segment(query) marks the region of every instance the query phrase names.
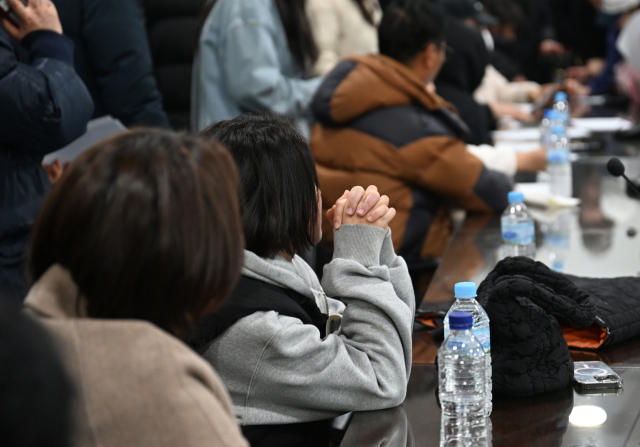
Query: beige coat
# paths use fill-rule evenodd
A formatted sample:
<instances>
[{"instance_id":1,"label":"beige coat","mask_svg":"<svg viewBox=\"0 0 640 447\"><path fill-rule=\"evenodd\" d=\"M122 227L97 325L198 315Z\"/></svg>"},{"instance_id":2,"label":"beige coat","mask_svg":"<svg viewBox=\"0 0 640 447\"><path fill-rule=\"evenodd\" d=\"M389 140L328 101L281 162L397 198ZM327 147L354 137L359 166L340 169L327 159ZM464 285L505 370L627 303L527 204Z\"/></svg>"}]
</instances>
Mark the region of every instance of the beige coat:
<instances>
[{"instance_id":1,"label":"beige coat","mask_svg":"<svg viewBox=\"0 0 640 447\"><path fill-rule=\"evenodd\" d=\"M307 9L315 39L321 52L312 73L316 76L327 75L341 59L349 55L378 54L378 45L377 28L365 19L359 7L354 0L308 0ZM378 0L365 0L365 6L373 14L374 22L378 25L383 15Z\"/></svg>"},{"instance_id":2,"label":"beige coat","mask_svg":"<svg viewBox=\"0 0 640 447\"><path fill-rule=\"evenodd\" d=\"M75 382L78 393L75 412L76 438L75 447L158 447L247 446L236 422L227 392L210 366L180 341L149 323L137 320L92 319L85 316L82 306L76 306L77 288L68 271L59 265L53 265L30 290L25 303L27 307L57 338L67 367Z\"/></svg>"}]
</instances>

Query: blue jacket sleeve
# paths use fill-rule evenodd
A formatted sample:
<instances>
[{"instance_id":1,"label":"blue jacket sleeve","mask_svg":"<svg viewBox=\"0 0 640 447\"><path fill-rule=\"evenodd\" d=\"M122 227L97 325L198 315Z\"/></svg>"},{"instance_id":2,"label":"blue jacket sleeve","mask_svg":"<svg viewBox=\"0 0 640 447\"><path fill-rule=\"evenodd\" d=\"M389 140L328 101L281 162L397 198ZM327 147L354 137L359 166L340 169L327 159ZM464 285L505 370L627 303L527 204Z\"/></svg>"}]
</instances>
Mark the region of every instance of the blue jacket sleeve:
<instances>
[{"instance_id":1,"label":"blue jacket sleeve","mask_svg":"<svg viewBox=\"0 0 640 447\"><path fill-rule=\"evenodd\" d=\"M281 114L302 115L308 108L314 94L321 82L320 78L308 80L295 78L284 75L278 57L278 50L274 43L274 39L267 25L256 20L238 21L230 26L227 31L224 50L226 55L224 69L229 93L242 108L248 110L256 110L273 111Z\"/></svg>"},{"instance_id":2,"label":"blue jacket sleeve","mask_svg":"<svg viewBox=\"0 0 640 447\"><path fill-rule=\"evenodd\" d=\"M40 31L34 36L25 37L30 54L31 65L18 62L12 42L4 30L0 30L0 133L4 145L18 147L34 156L42 156L64 146L85 132L87 123L93 112L93 102L85 86L75 72L69 56L72 52L73 44L65 37L50 31Z\"/></svg>"},{"instance_id":3,"label":"blue jacket sleeve","mask_svg":"<svg viewBox=\"0 0 640 447\"><path fill-rule=\"evenodd\" d=\"M153 72L153 65L145 25L144 11L140 0L87 0L82 2L83 18L82 39L87 51L101 97L108 113L122 121L127 126L142 125L169 128L169 121L163 108L162 99Z\"/></svg>"}]
</instances>

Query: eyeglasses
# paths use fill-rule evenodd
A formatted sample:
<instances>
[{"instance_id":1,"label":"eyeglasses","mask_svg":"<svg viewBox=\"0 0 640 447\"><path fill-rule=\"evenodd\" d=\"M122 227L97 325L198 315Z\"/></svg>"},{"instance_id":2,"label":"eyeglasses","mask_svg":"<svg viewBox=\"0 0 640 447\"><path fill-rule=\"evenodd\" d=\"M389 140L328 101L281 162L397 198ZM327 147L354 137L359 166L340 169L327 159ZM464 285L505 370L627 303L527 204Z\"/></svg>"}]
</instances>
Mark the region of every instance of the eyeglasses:
<instances>
[{"instance_id":1,"label":"eyeglasses","mask_svg":"<svg viewBox=\"0 0 640 447\"><path fill-rule=\"evenodd\" d=\"M455 53L455 49L450 46L445 42L447 41L442 41L439 45L439 49L441 52L445 52L447 56L450 56L454 54Z\"/></svg>"}]
</instances>

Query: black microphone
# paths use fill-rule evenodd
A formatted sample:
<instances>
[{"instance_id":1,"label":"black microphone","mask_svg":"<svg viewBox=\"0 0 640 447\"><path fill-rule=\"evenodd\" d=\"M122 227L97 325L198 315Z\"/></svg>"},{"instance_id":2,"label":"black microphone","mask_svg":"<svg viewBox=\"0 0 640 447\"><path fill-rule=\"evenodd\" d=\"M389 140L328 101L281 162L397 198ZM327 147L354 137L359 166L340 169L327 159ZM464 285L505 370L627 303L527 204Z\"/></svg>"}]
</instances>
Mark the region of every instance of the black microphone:
<instances>
[{"instance_id":1,"label":"black microphone","mask_svg":"<svg viewBox=\"0 0 640 447\"><path fill-rule=\"evenodd\" d=\"M614 157L608 161L607 165L607 169L612 176L618 177L622 176L626 181L629 186L640 196L640 192L634 183L624 174L625 168L621 161L618 158Z\"/></svg>"}]
</instances>

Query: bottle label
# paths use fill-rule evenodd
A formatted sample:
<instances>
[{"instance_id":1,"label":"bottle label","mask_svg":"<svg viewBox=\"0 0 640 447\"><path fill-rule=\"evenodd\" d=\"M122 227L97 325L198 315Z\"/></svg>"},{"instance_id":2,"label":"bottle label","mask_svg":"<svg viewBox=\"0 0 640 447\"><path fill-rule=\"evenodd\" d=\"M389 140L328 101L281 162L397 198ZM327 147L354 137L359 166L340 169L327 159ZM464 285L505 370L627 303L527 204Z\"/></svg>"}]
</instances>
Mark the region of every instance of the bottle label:
<instances>
[{"instance_id":1,"label":"bottle label","mask_svg":"<svg viewBox=\"0 0 640 447\"><path fill-rule=\"evenodd\" d=\"M547 152L547 160L548 164L570 164L570 151L567 149L549 149Z\"/></svg>"},{"instance_id":2,"label":"bottle label","mask_svg":"<svg viewBox=\"0 0 640 447\"><path fill-rule=\"evenodd\" d=\"M528 245L535 242L535 227L533 221L511 225L504 229L502 236L504 244L519 245Z\"/></svg>"},{"instance_id":3,"label":"bottle label","mask_svg":"<svg viewBox=\"0 0 640 447\"><path fill-rule=\"evenodd\" d=\"M486 354L491 352L490 333L490 327L479 329L473 329L473 333L482 345L485 353Z\"/></svg>"}]
</instances>

